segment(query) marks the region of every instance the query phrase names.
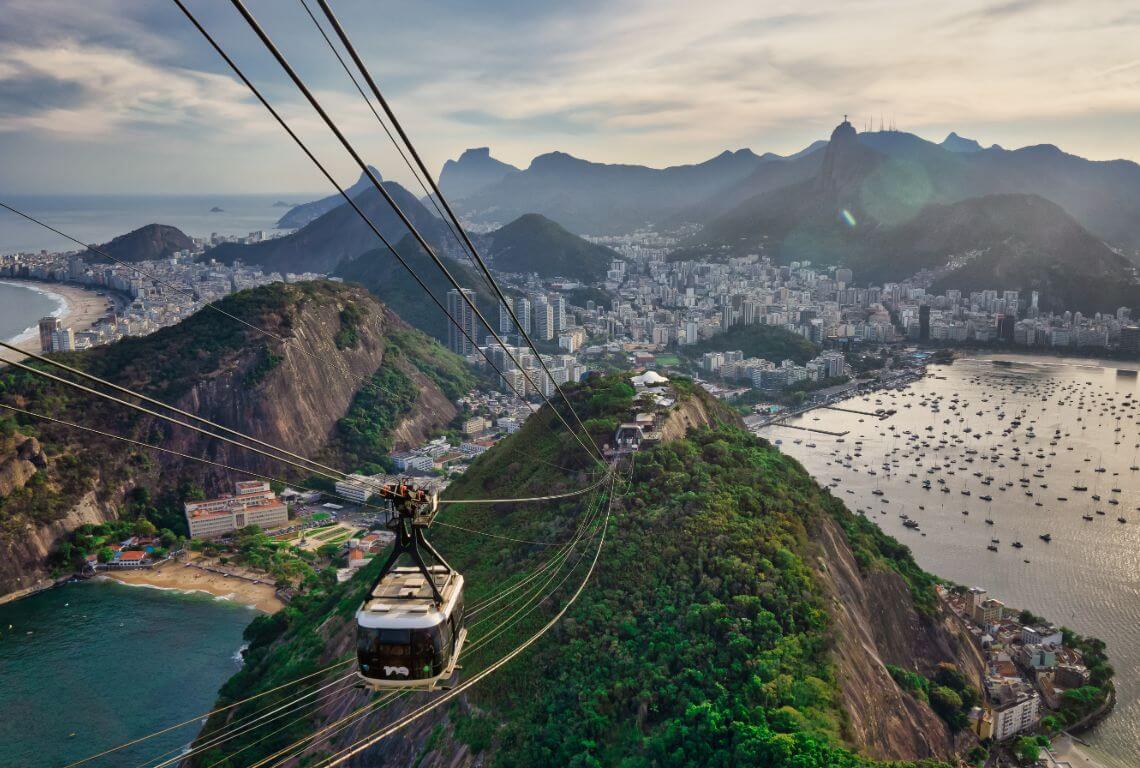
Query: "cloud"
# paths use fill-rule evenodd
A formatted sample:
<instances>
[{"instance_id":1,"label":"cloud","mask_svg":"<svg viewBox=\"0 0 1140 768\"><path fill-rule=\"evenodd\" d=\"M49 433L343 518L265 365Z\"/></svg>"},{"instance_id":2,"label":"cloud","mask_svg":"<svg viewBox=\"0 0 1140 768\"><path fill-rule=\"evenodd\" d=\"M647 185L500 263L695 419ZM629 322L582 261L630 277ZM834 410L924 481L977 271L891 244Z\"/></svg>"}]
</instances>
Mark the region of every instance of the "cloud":
<instances>
[{"instance_id":1,"label":"cloud","mask_svg":"<svg viewBox=\"0 0 1140 768\"><path fill-rule=\"evenodd\" d=\"M7 45L0 49L0 102L12 108L0 110L0 131L38 131L65 140L69 138L84 139L154 127L227 131L225 126L250 122L254 108L245 90L231 79L210 73L152 65L125 51L85 45L67 41L41 47Z\"/></svg>"},{"instance_id":2,"label":"cloud","mask_svg":"<svg viewBox=\"0 0 1140 768\"><path fill-rule=\"evenodd\" d=\"M398 114L433 167L469 146L490 145L495 155L523 167L537 154L557 149L594 160L664 165L704 160L731 146L790 153L827 134L843 114L894 116L900 127L922 133L985 126L981 140L1009 145L1056 141L1050 127L1088 120L1103 127L1064 148L1091 156L1140 156L1140 138L1121 127L1140 112L1133 62L1121 62L1119 51L1130 50L1136 29L1112 25L1122 12L1115 0L968 0L951 6L876 0L821 0L806 9L801 0L728 0L709 5L680 0L590 0L552 4L491 0L476 4L445 0L393 5L382 15L365 0L338 0L337 10ZM135 156L174 142L192 158L214 158L196 184L267 189L282 178L312 178L305 161L179 14L169 6L118 0L0 0L0 160L7 168L36 148L48 156L62 142L98 142L103 163L123 170ZM251 0L258 17L371 161L386 164L386 141L302 11L295 3ZM196 2L193 8L327 161L348 176L356 175L304 103L226 4ZM399 178L398 163L381 169ZM258 162L273 168L257 174Z\"/></svg>"}]
</instances>

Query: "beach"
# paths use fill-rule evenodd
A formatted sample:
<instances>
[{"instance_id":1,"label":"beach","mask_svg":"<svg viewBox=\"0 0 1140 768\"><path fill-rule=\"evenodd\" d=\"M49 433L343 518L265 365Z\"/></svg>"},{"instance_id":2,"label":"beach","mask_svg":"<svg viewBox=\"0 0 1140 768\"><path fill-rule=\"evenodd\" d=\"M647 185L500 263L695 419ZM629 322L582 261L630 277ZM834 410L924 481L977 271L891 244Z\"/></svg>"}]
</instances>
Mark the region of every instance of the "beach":
<instances>
[{"instance_id":1,"label":"beach","mask_svg":"<svg viewBox=\"0 0 1140 768\"><path fill-rule=\"evenodd\" d=\"M49 296L62 305L53 313L60 319L64 327L70 328L77 332L90 329L112 309L116 307L115 300L110 294L100 295L93 289L71 284L7 278L0 282L21 287L31 288ZM39 318L29 320L28 329L10 343L27 351L37 353L41 351L37 326Z\"/></svg>"},{"instance_id":2,"label":"beach","mask_svg":"<svg viewBox=\"0 0 1140 768\"><path fill-rule=\"evenodd\" d=\"M103 576L128 585L145 586L189 592L194 591L203 592L256 608L265 613L275 613L285 606L277 597L272 582L255 583L246 579L203 570L177 561L169 561L154 568L142 568L135 570L119 570L103 572Z\"/></svg>"}]
</instances>

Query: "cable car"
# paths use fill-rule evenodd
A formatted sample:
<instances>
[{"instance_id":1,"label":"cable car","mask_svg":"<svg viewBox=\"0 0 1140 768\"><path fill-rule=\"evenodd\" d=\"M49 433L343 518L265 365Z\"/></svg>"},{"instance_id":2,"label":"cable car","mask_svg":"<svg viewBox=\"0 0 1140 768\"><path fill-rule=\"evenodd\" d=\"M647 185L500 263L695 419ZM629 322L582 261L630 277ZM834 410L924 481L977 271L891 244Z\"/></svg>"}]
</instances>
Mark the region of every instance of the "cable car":
<instances>
[{"instance_id":1,"label":"cable car","mask_svg":"<svg viewBox=\"0 0 1140 768\"><path fill-rule=\"evenodd\" d=\"M451 567L426 539L424 533L438 507L437 495L405 483L385 484L378 495L392 502L394 510L389 526L397 534L393 550L356 614L358 673L362 682L373 689L408 688L430 690L453 676L467 633L464 621L463 577ZM410 564L398 564L405 555ZM429 566L425 554L434 561Z\"/></svg>"}]
</instances>

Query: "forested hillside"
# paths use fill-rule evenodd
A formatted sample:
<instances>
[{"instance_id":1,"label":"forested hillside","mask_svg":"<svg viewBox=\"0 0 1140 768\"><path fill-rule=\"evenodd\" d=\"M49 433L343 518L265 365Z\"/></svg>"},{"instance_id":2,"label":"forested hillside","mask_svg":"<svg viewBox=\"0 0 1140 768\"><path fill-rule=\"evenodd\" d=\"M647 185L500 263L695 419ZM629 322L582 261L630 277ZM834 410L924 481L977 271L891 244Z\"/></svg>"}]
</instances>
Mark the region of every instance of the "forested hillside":
<instances>
[{"instance_id":1,"label":"forested hillside","mask_svg":"<svg viewBox=\"0 0 1140 768\"><path fill-rule=\"evenodd\" d=\"M353 469L381 466L391 448L413 444L456 417L455 398L475 381L462 361L407 325L362 288L319 281L291 284L278 283L234 294L218 303L232 318L206 308L180 323L144 337L134 337L83 352L54 356L66 364L299 454ZM124 514L148 516L157 526L185 531L181 503L187 496L231 490L235 473L55 423L5 410L0 423L0 591L32 584L46 569L56 542L81 524L103 522ZM0 375L0 403L243 469L300 480L279 463L10 367Z\"/></svg>"},{"instance_id":2,"label":"forested hillside","mask_svg":"<svg viewBox=\"0 0 1140 768\"><path fill-rule=\"evenodd\" d=\"M905 548L847 510L791 459L738 427L735 417L680 381L680 403L669 418L687 420L695 429L622 463L613 503L593 495L549 505L450 508L440 519L501 539L435 526L431 539L468 580L468 605L477 605L519 580L550 556L542 542L563 542L583 523L598 531L609 509L606 541L593 579L563 619L530 650L459 699L370 749L364 762L423 766L734 766L747 765L846 766L880 765L879 760L953 760L957 749L948 726L925 704L897 688L887 663L933 676L940 664L959 661L937 646L952 647L929 577L916 566ZM222 705L346 657L353 647L350 615L367 574L250 627L246 669L223 690ZM589 464L547 411L481 458L447 493L454 498L556 492L588 483ZM581 564L555 583L551 599L534 606L499 639L482 644L488 628L473 622L460 682L501 656L559 608L585 571ZM595 378L569 393L589 428L601 437L628 415L636 393L621 377ZM415 694L365 718L306 753L310 760L351 743L439 695ZM359 693L310 716L286 734L249 745L241 760L257 759L367 703L367 694ZM851 578L895 596L875 619L836 583L849 568ZM938 641L907 659L910 637L880 647L871 621L910 625L916 638ZM205 752L196 764L210 765L246 742L240 738L226 748ZM245 710L211 720L209 734ZM856 630L867 634L866 641L846 642ZM587 564L596 539L580 550ZM964 658L964 681L976 675ZM863 728L866 717L876 718L875 730Z\"/></svg>"}]
</instances>

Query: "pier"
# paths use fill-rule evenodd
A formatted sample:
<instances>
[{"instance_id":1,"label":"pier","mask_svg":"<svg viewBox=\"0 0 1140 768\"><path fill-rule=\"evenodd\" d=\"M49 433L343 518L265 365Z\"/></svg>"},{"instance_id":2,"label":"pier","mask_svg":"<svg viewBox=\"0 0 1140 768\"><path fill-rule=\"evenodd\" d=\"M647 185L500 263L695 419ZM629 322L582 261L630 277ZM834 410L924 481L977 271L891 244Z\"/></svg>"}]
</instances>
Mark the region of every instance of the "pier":
<instances>
[{"instance_id":1,"label":"pier","mask_svg":"<svg viewBox=\"0 0 1140 768\"><path fill-rule=\"evenodd\" d=\"M761 429L765 427L780 427L805 431L821 434L834 437L842 437L848 435L850 430L838 431L833 431L784 423L780 421L774 421L760 426L756 429Z\"/></svg>"},{"instance_id":2,"label":"pier","mask_svg":"<svg viewBox=\"0 0 1140 768\"><path fill-rule=\"evenodd\" d=\"M884 419L894 414L897 411L891 410L867 411L829 405L819 405L818 408L831 410L841 412Z\"/></svg>"}]
</instances>

